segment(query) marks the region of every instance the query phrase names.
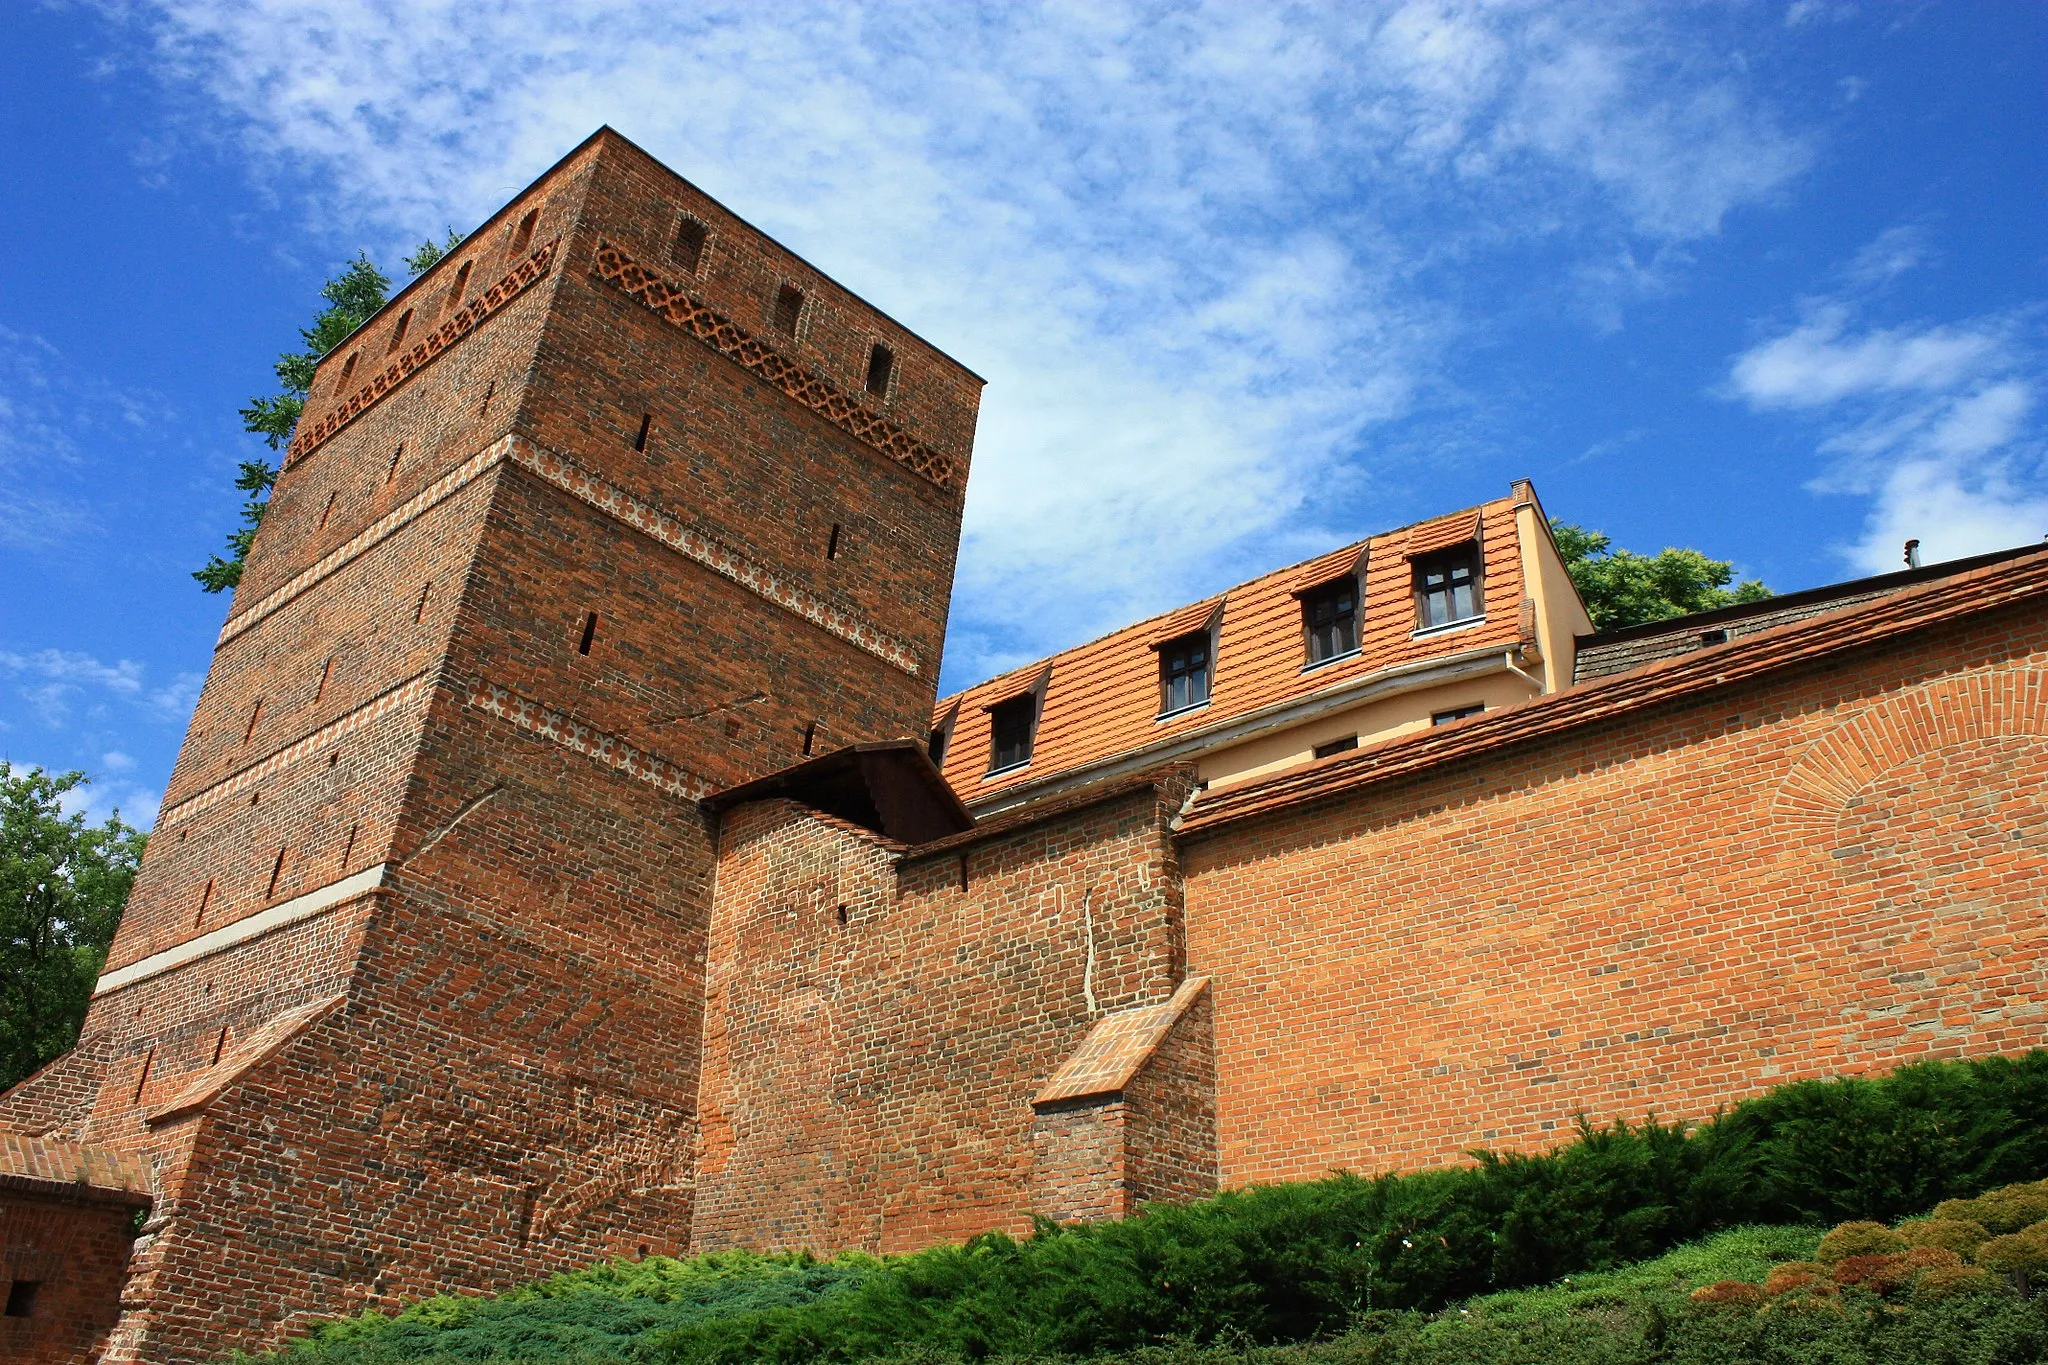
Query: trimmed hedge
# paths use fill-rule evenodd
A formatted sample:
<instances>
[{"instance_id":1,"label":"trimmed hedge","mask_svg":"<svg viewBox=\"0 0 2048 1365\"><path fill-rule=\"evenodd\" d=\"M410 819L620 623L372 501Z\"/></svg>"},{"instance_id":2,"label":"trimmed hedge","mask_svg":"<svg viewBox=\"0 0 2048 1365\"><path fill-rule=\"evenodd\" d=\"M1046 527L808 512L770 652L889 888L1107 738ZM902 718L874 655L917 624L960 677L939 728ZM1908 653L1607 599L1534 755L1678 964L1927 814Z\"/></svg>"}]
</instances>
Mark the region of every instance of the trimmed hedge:
<instances>
[{"instance_id":1,"label":"trimmed hedge","mask_svg":"<svg viewBox=\"0 0 2048 1365\"><path fill-rule=\"evenodd\" d=\"M1914 1065L1883 1078L1795 1083L1743 1104L1692 1131L1652 1121L1597 1130L1582 1123L1577 1140L1541 1156L1477 1153L1475 1166L1367 1179L1341 1174L1322 1181L1250 1188L1185 1205L1155 1207L1128 1221L1061 1228L1046 1223L1023 1241L998 1234L882 1261L850 1256L804 1271L824 1277L803 1298L740 1307L736 1296L699 1310L673 1298L661 1324L649 1322L618 1355L697 1363L848 1361L920 1348L975 1358L998 1354L1103 1354L1166 1341L1272 1343L1331 1336L1374 1314L1428 1313L1465 1298L1645 1259L1715 1229L1743 1223L1893 1222L1936 1205L2048 1172L2048 1049L2018 1057ZM386 1325L358 1320L345 1339L332 1328L294 1350L363 1362L443 1356L455 1341L405 1332L401 1354L379 1354L413 1311ZM516 1359L571 1360L577 1345L508 1344ZM484 1337L473 1337L453 1359L490 1360ZM503 1343L519 1313L510 1312L487 1335Z\"/></svg>"}]
</instances>

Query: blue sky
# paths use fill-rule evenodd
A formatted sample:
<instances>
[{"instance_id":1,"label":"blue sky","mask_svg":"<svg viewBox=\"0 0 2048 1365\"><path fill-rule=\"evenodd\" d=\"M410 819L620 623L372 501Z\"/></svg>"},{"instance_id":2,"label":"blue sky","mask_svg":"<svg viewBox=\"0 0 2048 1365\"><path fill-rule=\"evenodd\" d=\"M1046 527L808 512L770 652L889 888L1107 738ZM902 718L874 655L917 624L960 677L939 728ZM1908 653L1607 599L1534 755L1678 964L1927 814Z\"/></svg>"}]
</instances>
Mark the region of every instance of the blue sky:
<instances>
[{"instance_id":1,"label":"blue sky","mask_svg":"<svg viewBox=\"0 0 2048 1365\"><path fill-rule=\"evenodd\" d=\"M943 682L948 689L1364 533L1500 494L1514 476L1533 476L1549 511L1642 550L1693 544L1784 591L1893 567L1909 534L1944 558L2048 535L2048 6L2036 4L1136 5L552 5L175 0L162 4L11 6L0 63L0 756L93 775L92 806L152 819L226 606L187 577L235 523L234 463L255 449L234 415L310 315L320 282L359 248L388 267L425 234L473 223L605 121L989 378Z\"/></svg>"}]
</instances>

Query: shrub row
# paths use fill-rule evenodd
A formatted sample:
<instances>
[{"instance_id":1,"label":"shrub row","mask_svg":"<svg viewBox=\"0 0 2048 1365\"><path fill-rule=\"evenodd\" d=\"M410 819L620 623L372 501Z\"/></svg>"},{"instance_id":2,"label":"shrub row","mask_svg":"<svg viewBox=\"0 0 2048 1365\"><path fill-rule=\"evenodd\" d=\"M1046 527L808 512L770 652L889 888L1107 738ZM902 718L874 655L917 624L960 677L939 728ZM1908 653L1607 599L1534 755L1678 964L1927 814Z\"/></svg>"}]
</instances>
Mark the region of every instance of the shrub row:
<instances>
[{"instance_id":1,"label":"shrub row","mask_svg":"<svg viewBox=\"0 0 2048 1365\"><path fill-rule=\"evenodd\" d=\"M1583 1123L1576 1140L1542 1156L1478 1153L1471 1167L1372 1178L1338 1175L1322 1181L1250 1188L1115 1223L1039 1229L1022 1241L998 1233L881 1262L855 1256L780 1274L812 1275L801 1298L739 1307L729 1287L715 1312L675 1300L620 1354L710 1365L746 1361L845 1361L921 1348L973 1358L1005 1353L1084 1355L1129 1350L1164 1341L1274 1343L1330 1336L1375 1313L1430 1312L1460 1299L1642 1259L1714 1229L1741 1223L1891 1221L1931 1206L2048 1172L2048 1049L2023 1056L1909 1066L1886 1078L1790 1084L1691 1130L1652 1121L1597 1130ZM392 1331L427 1308L423 1304L393 1322L326 1331L298 1349L363 1360L417 1358L451 1345L444 1337L391 1357ZM573 1348L523 1343L518 1359L572 1359Z\"/></svg>"}]
</instances>

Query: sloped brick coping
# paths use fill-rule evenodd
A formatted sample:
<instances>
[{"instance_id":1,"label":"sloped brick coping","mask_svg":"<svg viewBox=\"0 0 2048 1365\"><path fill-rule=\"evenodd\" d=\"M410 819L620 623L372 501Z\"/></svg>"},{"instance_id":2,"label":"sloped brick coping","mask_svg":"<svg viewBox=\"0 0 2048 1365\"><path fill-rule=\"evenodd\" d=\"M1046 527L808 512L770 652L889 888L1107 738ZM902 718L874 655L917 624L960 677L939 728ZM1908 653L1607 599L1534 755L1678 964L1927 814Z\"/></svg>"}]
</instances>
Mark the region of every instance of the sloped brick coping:
<instances>
[{"instance_id":1,"label":"sloped brick coping","mask_svg":"<svg viewBox=\"0 0 2048 1365\"><path fill-rule=\"evenodd\" d=\"M237 1081L286 1047L300 1034L340 1004L345 997L336 994L287 1012L268 1022L228 1051L219 1061L199 1071L194 1079L171 1099L149 1108L144 1115L146 1123L156 1125L197 1113Z\"/></svg>"},{"instance_id":2,"label":"sloped brick coping","mask_svg":"<svg viewBox=\"0 0 2048 1365\"><path fill-rule=\"evenodd\" d=\"M145 1163L132 1155L96 1145L73 1143L0 1129L0 1188L89 1201L147 1205L153 1202L151 1175Z\"/></svg>"},{"instance_id":3,"label":"sloped brick coping","mask_svg":"<svg viewBox=\"0 0 2048 1365\"><path fill-rule=\"evenodd\" d=\"M1081 1044L1031 1101L1035 1110L1070 1101L1120 1094L1150 1059L1176 1023L1188 1011L1208 987L1208 976L1188 977L1167 1001L1131 1008L1106 1015L1094 1025Z\"/></svg>"}]
</instances>

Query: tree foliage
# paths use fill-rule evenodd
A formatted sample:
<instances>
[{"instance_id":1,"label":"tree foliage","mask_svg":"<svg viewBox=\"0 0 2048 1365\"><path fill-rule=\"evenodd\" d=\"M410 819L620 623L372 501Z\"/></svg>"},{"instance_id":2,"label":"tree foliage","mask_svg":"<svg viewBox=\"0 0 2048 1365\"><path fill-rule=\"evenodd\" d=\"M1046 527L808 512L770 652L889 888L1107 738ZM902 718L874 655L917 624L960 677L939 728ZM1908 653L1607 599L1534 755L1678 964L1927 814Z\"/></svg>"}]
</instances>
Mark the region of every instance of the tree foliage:
<instances>
[{"instance_id":1,"label":"tree foliage","mask_svg":"<svg viewBox=\"0 0 2048 1365\"><path fill-rule=\"evenodd\" d=\"M1653 557L1613 548L1609 536L1571 524L1552 522L1552 531L1568 572L1587 607L1595 629L1603 631L1771 597L1773 593L1759 580L1747 580L1729 587L1734 577L1732 562L1711 559L1698 550L1667 547Z\"/></svg>"},{"instance_id":2,"label":"tree foliage","mask_svg":"<svg viewBox=\"0 0 2048 1365\"><path fill-rule=\"evenodd\" d=\"M245 431L261 437L272 452L286 446L301 414L318 362L387 303L392 281L361 253L321 288L325 305L309 327L301 330L302 348L282 353L273 368L281 389L273 395L253 397L240 411ZM278 473L278 466L261 457L240 462L235 487L248 495L240 512L242 524L226 538L230 556L213 555L193 576L207 592L216 593L236 587ZM423 273L464 239L451 228L444 243L428 239L404 259L411 275Z\"/></svg>"},{"instance_id":3,"label":"tree foliage","mask_svg":"<svg viewBox=\"0 0 2048 1365\"><path fill-rule=\"evenodd\" d=\"M78 771L55 776L38 769L19 771L0 759L0 1091L13 1085L74 1044L143 851L146 835L122 822L117 811L102 825L89 825L82 814L64 814L63 796L87 781Z\"/></svg>"}]
</instances>

